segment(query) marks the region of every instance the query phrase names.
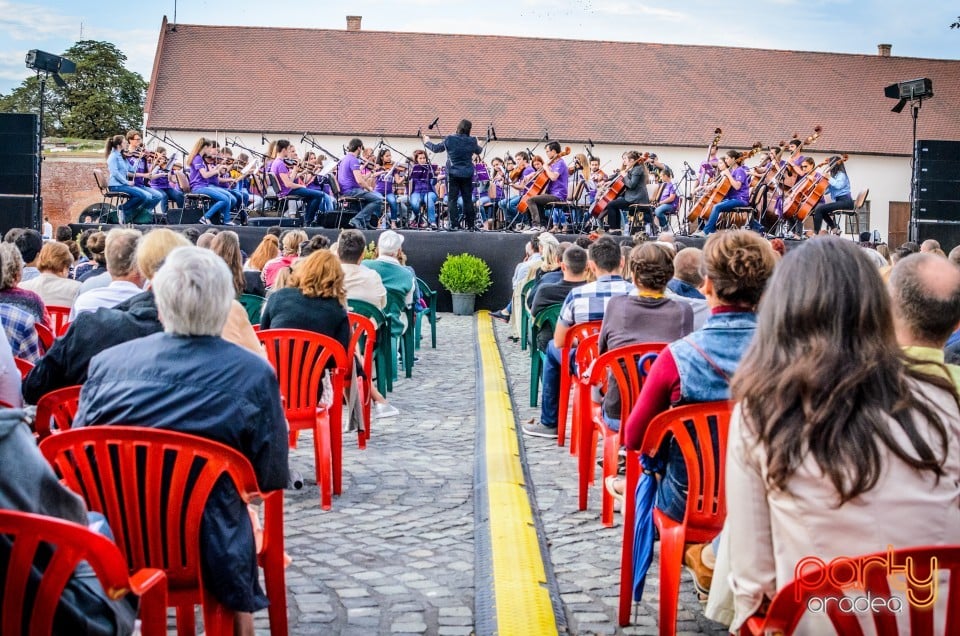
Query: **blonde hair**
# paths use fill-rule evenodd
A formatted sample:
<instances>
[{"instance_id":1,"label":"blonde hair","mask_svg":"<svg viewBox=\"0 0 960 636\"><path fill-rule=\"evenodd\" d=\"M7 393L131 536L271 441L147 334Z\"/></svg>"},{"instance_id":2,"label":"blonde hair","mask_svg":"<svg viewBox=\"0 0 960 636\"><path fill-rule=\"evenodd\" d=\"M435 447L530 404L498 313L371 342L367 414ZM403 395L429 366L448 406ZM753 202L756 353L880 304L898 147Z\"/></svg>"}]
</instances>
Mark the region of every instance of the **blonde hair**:
<instances>
[{"instance_id":1,"label":"blonde hair","mask_svg":"<svg viewBox=\"0 0 960 636\"><path fill-rule=\"evenodd\" d=\"M297 255L299 251L299 246L301 242L308 240L308 235L303 230L292 230L283 235L282 242L282 251L284 255Z\"/></svg>"},{"instance_id":2,"label":"blonde hair","mask_svg":"<svg viewBox=\"0 0 960 636\"><path fill-rule=\"evenodd\" d=\"M191 246L190 241L180 234L165 228L159 228L151 231L141 238L138 244L136 254L136 262L141 274L148 280L152 280L169 253L178 247Z\"/></svg>"},{"instance_id":3,"label":"blonde hair","mask_svg":"<svg viewBox=\"0 0 960 636\"><path fill-rule=\"evenodd\" d=\"M277 257L280 253L278 237L272 234L266 234L263 238L255 250L247 260L247 267L254 270L261 271L266 263L270 260Z\"/></svg>"},{"instance_id":4,"label":"blonde hair","mask_svg":"<svg viewBox=\"0 0 960 636\"><path fill-rule=\"evenodd\" d=\"M39 271L60 274L64 269L68 269L73 263L74 259L69 247L64 243L48 241L43 246L39 253L37 267Z\"/></svg>"},{"instance_id":5,"label":"blonde hair","mask_svg":"<svg viewBox=\"0 0 960 636\"><path fill-rule=\"evenodd\" d=\"M289 282L290 286L299 288L303 295L308 297L335 298L346 307L346 292L344 282L344 274L339 259L330 250L319 250L300 260L297 263Z\"/></svg>"}]
</instances>

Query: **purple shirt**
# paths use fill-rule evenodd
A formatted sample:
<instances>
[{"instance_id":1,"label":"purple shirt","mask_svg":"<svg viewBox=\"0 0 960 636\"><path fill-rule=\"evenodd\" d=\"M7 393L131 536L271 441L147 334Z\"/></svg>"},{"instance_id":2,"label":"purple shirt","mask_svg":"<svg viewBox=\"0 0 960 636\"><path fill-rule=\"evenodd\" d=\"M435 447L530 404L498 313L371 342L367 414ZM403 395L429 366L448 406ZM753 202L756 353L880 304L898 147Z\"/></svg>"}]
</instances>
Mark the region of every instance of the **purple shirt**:
<instances>
[{"instance_id":1,"label":"purple shirt","mask_svg":"<svg viewBox=\"0 0 960 636\"><path fill-rule=\"evenodd\" d=\"M490 177L486 165L482 163L474 164L473 190L474 198L482 196L488 196L488 182L490 181Z\"/></svg>"},{"instance_id":2,"label":"purple shirt","mask_svg":"<svg viewBox=\"0 0 960 636\"><path fill-rule=\"evenodd\" d=\"M562 157L558 157L550 166L550 169L558 173L557 179L550 182L545 193L555 196L564 201L567 199L568 187L568 168Z\"/></svg>"},{"instance_id":3,"label":"purple shirt","mask_svg":"<svg viewBox=\"0 0 960 636\"><path fill-rule=\"evenodd\" d=\"M735 190L731 187L724 198L726 200L739 200L745 203L749 200L750 180L746 170L743 166L738 165L730 171L731 177L735 180L740 182L741 186L739 189Z\"/></svg>"},{"instance_id":4,"label":"purple shirt","mask_svg":"<svg viewBox=\"0 0 960 636\"><path fill-rule=\"evenodd\" d=\"M363 189L356 179L354 173L355 170L359 170L360 166L360 161L355 155L349 153L342 158L338 164L337 175L338 182L341 192L345 194L352 190Z\"/></svg>"},{"instance_id":5,"label":"purple shirt","mask_svg":"<svg viewBox=\"0 0 960 636\"><path fill-rule=\"evenodd\" d=\"M142 157L139 158L131 157L127 160L130 167L130 172L137 173L146 173L148 168L146 159ZM139 187L146 187L146 180L140 176L136 176L133 181L133 185Z\"/></svg>"},{"instance_id":6,"label":"purple shirt","mask_svg":"<svg viewBox=\"0 0 960 636\"><path fill-rule=\"evenodd\" d=\"M531 165L527 165L524 169L521 175L520 181L528 177L528 176L536 171ZM530 186L532 181L525 186L522 193L526 193Z\"/></svg>"},{"instance_id":7,"label":"purple shirt","mask_svg":"<svg viewBox=\"0 0 960 636\"><path fill-rule=\"evenodd\" d=\"M412 166L409 180L412 194L422 194L434 191L431 182L434 172L433 167L429 164L416 164Z\"/></svg>"},{"instance_id":8,"label":"purple shirt","mask_svg":"<svg viewBox=\"0 0 960 636\"><path fill-rule=\"evenodd\" d=\"M672 195L676 194L676 188L673 182L664 183L660 193L659 204L664 204L666 199L669 199ZM676 207L678 201L674 200L668 204Z\"/></svg>"},{"instance_id":9,"label":"purple shirt","mask_svg":"<svg viewBox=\"0 0 960 636\"><path fill-rule=\"evenodd\" d=\"M168 173L164 172L160 172L155 174L151 179L149 183L149 186L156 189L167 189L171 187L169 179Z\"/></svg>"},{"instance_id":10,"label":"purple shirt","mask_svg":"<svg viewBox=\"0 0 960 636\"><path fill-rule=\"evenodd\" d=\"M201 154L197 153L191 162L189 168L189 181L191 190L195 190L206 187L209 185L217 185L219 180L216 174L208 178L202 176L200 171L208 169Z\"/></svg>"},{"instance_id":11,"label":"purple shirt","mask_svg":"<svg viewBox=\"0 0 960 636\"><path fill-rule=\"evenodd\" d=\"M393 193L393 179L394 171L389 171L377 177L375 187L375 191L385 196Z\"/></svg>"},{"instance_id":12,"label":"purple shirt","mask_svg":"<svg viewBox=\"0 0 960 636\"><path fill-rule=\"evenodd\" d=\"M278 158L272 163L270 170L272 174L276 175L280 190L278 194L281 197L286 197L292 189L285 184L284 179L280 176L283 174L289 174L289 169L284 161Z\"/></svg>"}]
</instances>

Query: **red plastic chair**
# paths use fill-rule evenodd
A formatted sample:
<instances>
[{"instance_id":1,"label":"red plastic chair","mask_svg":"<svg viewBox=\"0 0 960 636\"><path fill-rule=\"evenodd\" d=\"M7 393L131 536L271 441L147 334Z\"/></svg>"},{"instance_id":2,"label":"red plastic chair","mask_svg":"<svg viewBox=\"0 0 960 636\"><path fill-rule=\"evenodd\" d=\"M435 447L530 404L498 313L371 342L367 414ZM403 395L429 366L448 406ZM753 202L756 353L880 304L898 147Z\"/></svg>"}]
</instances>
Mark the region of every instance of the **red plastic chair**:
<instances>
[{"instance_id":1,"label":"red plastic chair","mask_svg":"<svg viewBox=\"0 0 960 636\"><path fill-rule=\"evenodd\" d=\"M258 559L263 571L269 604L270 632L276 634L287 634L286 593L283 560L283 490L260 493L252 466L240 452L206 438L162 429L108 425L76 428L47 438L39 446L66 486L84 498L88 509L104 514L131 571L151 566L165 571L169 587L168 606L176 608L178 633L195 633L194 605L202 605L205 634L233 634L233 615L204 590L201 569L199 536L203 511L212 488L223 475L230 478L244 502L264 499L264 540Z\"/></svg>"},{"instance_id":2,"label":"red plastic chair","mask_svg":"<svg viewBox=\"0 0 960 636\"><path fill-rule=\"evenodd\" d=\"M117 600L131 592L139 596L139 615L141 622L141 633L145 636L166 635L166 621L167 583L165 574L159 569L143 568L129 576L127 565L117 546L106 537L76 523L36 514L3 510L0 514L0 534L11 540L5 580L0 585L3 594L0 600L0 632L7 634L28 633L32 636L48 635L52 633L55 613L64 589L77 566L83 561L89 563L109 598ZM37 559L38 553L49 559L36 586L29 584L29 575L38 571L32 565ZM25 616L27 629L23 631Z\"/></svg>"},{"instance_id":3,"label":"red plastic chair","mask_svg":"<svg viewBox=\"0 0 960 636\"><path fill-rule=\"evenodd\" d=\"M595 361L599 356L599 333L588 336L580 341L575 354L575 358L578 375L573 386L573 402L571 422L570 454L579 456L579 439L581 406L583 399L590 400L590 394L589 389L583 390L580 383L580 376L588 373Z\"/></svg>"},{"instance_id":4,"label":"red plastic chair","mask_svg":"<svg viewBox=\"0 0 960 636\"><path fill-rule=\"evenodd\" d=\"M39 399L36 406L35 431L40 441L53 434L59 433L70 429L77 410L80 395L81 385L74 385L49 392Z\"/></svg>"},{"instance_id":5,"label":"red plastic chair","mask_svg":"<svg viewBox=\"0 0 960 636\"><path fill-rule=\"evenodd\" d=\"M347 312L351 328L351 336L349 358L353 358L358 352L361 356L362 366L365 378L359 382L359 394L362 406L364 425L364 431L358 432L358 446L362 449L366 449L366 442L370 436L372 391L373 358L376 345L376 337L377 327L371 319L353 312Z\"/></svg>"},{"instance_id":6,"label":"red plastic chair","mask_svg":"<svg viewBox=\"0 0 960 636\"><path fill-rule=\"evenodd\" d=\"M332 338L314 332L295 329L268 329L256 333L264 347L269 361L276 371L284 404L285 415L289 424L291 447L295 444L298 431L307 429L314 431L314 446L317 481L321 491L321 507L326 510L332 508L332 494L340 494L342 477L342 410L345 379L349 374L347 355L340 343ZM329 369L334 398L329 409L318 402L324 369L331 360L334 366Z\"/></svg>"},{"instance_id":7,"label":"red plastic chair","mask_svg":"<svg viewBox=\"0 0 960 636\"><path fill-rule=\"evenodd\" d=\"M29 361L21 358L15 358L15 364L21 375L21 380L25 379L30 372L31 372L35 365Z\"/></svg>"},{"instance_id":8,"label":"red plastic chair","mask_svg":"<svg viewBox=\"0 0 960 636\"><path fill-rule=\"evenodd\" d=\"M844 591L829 581L849 581L851 568L864 573L864 595L872 599L888 599L892 597L886 566L891 556L887 551L874 554L842 559L819 568L804 568L804 575L780 589L771 603L765 617L752 616L741 629L740 635L792 634L806 611L810 600L816 597L843 598ZM942 631L934 632L934 605L923 607L910 602L900 594L901 606L908 611L911 635L931 636L935 633L952 634L960 633L960 583L955 583L960 573L960 545L898 548L891 553L896 564L902 567L909 559L912 578L900 577L900 583L910 589L918 600L927 600L931 590L916 585L915 581L929 579L934 563L937 570L949 570L950 574L946 608L946 624ZM874 611L852 613L840 611L835 603L826 603L825 613L838 633L847 636L862 636L864 632L857 616L872 617L877 634L887 636L899 634L896 614L883 606Z\"/></svg>"},{"instance_id":9,"label":"red plastic chair","mask_svg":"<svg viewBox=\"0 0 960 636\"><path fill-rule=\"evenodd\" d=\"M614 521L613 498L604 487L605 477L617 475L619 449L622 445L622 431L632 408L639 396L643 381L657 354L665 347L666 343L638 343L608 351L598 357L588 375L584 372L580 380L581 388L578 452L579 482L579 510L587 508L589 485L593 480L595 469L594 465L599 435L603 437L603 459L602 478L600 482L601 498L601 520L604 526L611 527ZM593 402L590 395L593 386L606 387L610 374L618 386L621 404L620 415L621 426L619 431L612 431L603 423L601 405Z\"/></svg>"},{"instance_id":10,"label":"red plastic chair","mask_svg":"<svg viewBox=\"0 0 960 636\"><path fill-rule=\"evenodd\" d=\"M41 347L44 353L50 349L56 337L52 330L39 322L35 322L35 327Z\"/></svg>"},{"instance_id":11,"label":"red plastic chair","mask_svg":"<svg viewBox=\"0 0 960 636\"><path fill-rule=\"evenodd\" d=\"M566 426L568 415L568 408L571 390L571 373L569 352L588 336L599 333L603 321L591 321L589 322L576 324L569 328L566 334L563 348L560 351L560 373L558 423L558 446L564 446L566 435ZM573 444L571 432L571 447Z\"/></svg>"},{"instance_id":12,"label":"red plastic chair","mask_svg":"<svg viewBox=\"0 0 960 636\"><path fill-rule=\"evenodd\" d=\"M640 455L654 456L666 438L674 437L683 452L688 478L688 492L696 496L687 496L685 517L682 523L677 523L658 509L654 508L654 522L660 534L660 590L659 631L661 635L675 633L681 568L685 543L703 543L713 540L722 528L726 515L724 492L724 469L728 426L733 405L730 400L678 406L654 417L646 430L640 452L628 451L626 466L626 488L623 512L623 534L619 607L619 622L621 626L629 624L633 573L633 550L635 531L635 493L641 472ZM695 430L696 442L691 435L690 428Z\"/></svg>"},{"instance_id":13,"label":"red plastic chair","mask_svg":"<svg viewBox=\"0 0 960 636\"><path fill-rule=\"evenodd\" d=\"M51 319L52 332L57 336L62 336L68 330L70 323L69 319L71 308L62 306L45 305Z\"/></svg>"}]
</instances>

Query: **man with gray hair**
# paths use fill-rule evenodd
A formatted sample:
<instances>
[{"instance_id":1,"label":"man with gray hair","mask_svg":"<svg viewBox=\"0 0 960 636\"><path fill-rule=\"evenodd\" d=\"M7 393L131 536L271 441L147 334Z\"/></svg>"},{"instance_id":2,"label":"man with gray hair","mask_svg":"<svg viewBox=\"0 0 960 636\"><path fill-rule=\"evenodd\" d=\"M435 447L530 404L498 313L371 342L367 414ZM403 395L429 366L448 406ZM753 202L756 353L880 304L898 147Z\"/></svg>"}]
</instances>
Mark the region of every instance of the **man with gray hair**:
<instances>
[{"instance_id":1,"label":"man with gray hair","mask_svg":"<svg viewBox=\"0 0 960 636\"><path fill-rule=\"evenodd\" d=\"M72 322L80 312L95 311L101 307L110 308L115 306L143 291L144 279L136 264L136 250L142 234L138 230L115 228L107 233L105 245L106 265L110 280L106 286L98 286L92 289L82 288L74 303L70 316Z\"/></svg>"},{"instance_id":2,"label":"man with gray hair","mask_svg":"<svg viewBox=\"0 0 960 636\"><path fill-rule=\"evenodd\" d=\"M277 377L265 359L220 337L235 295L231 274L223 260L211 251L192 246L173 249L153 279L153 290L164 331L112 347L92 358L73 426L121 424L159 428L183 432L220 442L240 452L251 461L261 492L283 488L288 480L287 435ZM237 633L253 633L252 613L267 607L267 600L259 585L254 534L245 505L232 483L218 483L207 501L201 531L204 586L218 601L237 614Z\"/></svg>"},{"instance_id":3,"label":"man with gray hair","mask_svg":"<svg viewBox=\"0 0 960 636\"><path fill-rule=\"evenodd\" d=\"M393 336L398 337L404 333L406 328L406 318L405 309L412 304L415 285L415 277L408 268L401 264L403 236L392 230L387 230L380 235L378 241L378 258L374 260L364 260L362 265L371 269L379 274L382 282L387 291L387 300L385 312L393 318Z\"/></svg>"},{"instance_id":4,"label":"man with gray hair","mask_svg":"<svg viewBox=\"0 0 960 636\"><path fill-rule=\"evenodd\" d=\"M897 340L908 356L919 363L924 370L941 375L945 357L944 346L960 321L960 268L948 260L929 253L921 252L904 257L892 268L888 284L892 302L892 310ZM948 363L947 368L954 382L960 390L960 367Z\"/></svg>"}]
</instances>

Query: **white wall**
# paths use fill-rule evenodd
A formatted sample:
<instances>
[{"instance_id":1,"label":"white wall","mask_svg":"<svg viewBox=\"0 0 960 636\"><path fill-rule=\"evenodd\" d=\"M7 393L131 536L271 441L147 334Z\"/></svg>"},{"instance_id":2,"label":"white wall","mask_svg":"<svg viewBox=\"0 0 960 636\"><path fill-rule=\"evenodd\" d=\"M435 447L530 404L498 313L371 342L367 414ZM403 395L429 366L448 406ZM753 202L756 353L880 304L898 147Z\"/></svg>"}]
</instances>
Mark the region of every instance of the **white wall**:
<instances>
[{"instance_id":1,"label":"white wall","mask_svg":"<svg viewBox=\"0 0 960 636\"><path fill-rule=\"evenodd\" d=\"M871 230L879 230L883 239L887 239L889 201L909 201L910 173L910 158L906 157L851 155L846 165L854 196L863 188L870 188ZM590 151L600 158L602 166L607 173L620 166L621 153L631 149L655 153L679 175L685 160L695 171L706 157L708 138L702 148L661 147L653 146L595 145ZM189 151L196 140L201 136L215 137L221 144L238 139L241 144L261 153L267 149L259 134L222 132L182 131L165 134ZM528 148L543 156L543 142L531 141L501 141L489 142L486 155L487 162L494 156L505 156ZM334 161L339 159L350 137L313 135L314 142L335 154ZM415 149L422 147L418 139L407 138L384 138L390 145L408 155ZM303 132L286 135L266 135L271 141L285 137L296 145L301 156L312 147L301 141ZM570 145L572 155L586 153L584 144L567 144L559 139L562 146ZM366 146L372 147L379 141L380 137L360 135ZM170 146L147 135L148 145L152 148L159 144ZM824 153L808 152L818 162L827 157ZM746 163L753 166L758 160L753 159ZM442 154L434 162L443 163ZM164 136L163 131L158 131L159 138ZM721 143L721 151L726 150Z\"/></svg>"}]
</instances>

